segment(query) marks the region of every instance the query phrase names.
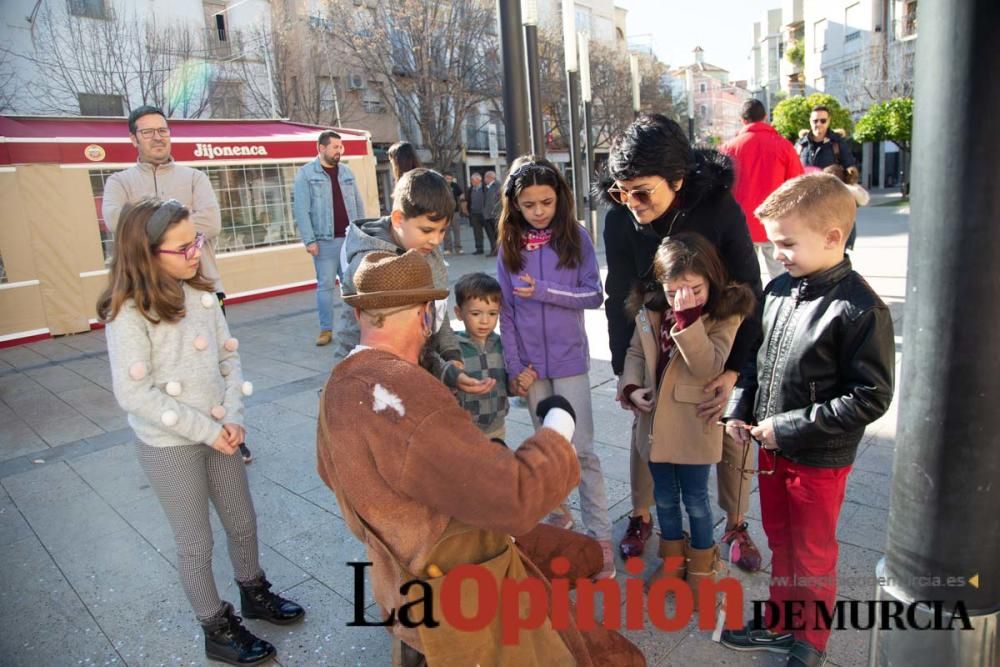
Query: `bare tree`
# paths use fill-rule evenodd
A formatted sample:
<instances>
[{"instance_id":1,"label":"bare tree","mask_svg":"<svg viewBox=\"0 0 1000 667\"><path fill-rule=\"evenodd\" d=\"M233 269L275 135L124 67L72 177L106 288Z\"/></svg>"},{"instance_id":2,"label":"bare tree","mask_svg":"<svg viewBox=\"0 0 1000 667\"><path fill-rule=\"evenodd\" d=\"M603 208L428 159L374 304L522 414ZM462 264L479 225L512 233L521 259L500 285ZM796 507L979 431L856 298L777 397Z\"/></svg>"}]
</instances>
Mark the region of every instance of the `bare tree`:
<instances>
[{"instance_id":1,"label":"bare tree","mask_svg":"<svg viewBox=\"0 0 1000 667\"><path fill-rule=\"evenodd\" d=\"M349 56L349 68L375 84L376 92L399 121L405 139L418 143L429 151L431 164L444 170L460 158L467 117L478 115L479 104L499 97L499 64L495 5L487 0L408 0L382 1L359 7L351 0L330 0L330 15L337 17L337 28L331 35Z\"/></svg>"},{"instance_id":2,"label":"bare tree","mask_svg":"<svg viewBox=\"0 0 1000 667\"><path fill-rule=\"evenodd\" d=\"M13 63L13 57L5 50L0 50L0 113L4 113L13 111L15 107L14 102L17 94L16 81L16 75Z\"/></svg>"},{"instance_id":3,"label":"bare tree","mask_svg":"<svg viewBox=\"0 0 1000 667\"><path fill-rule=\"evenodd\" d=\"M844 71L843 89L845 106L853 112L862 112L874 104L885 102L896 98L913 96L914 62L915 42L891 39L884 33L872 33L865 36L865 44L861 47L858 59Z\"/></svg>"},{"instance_id":4,"label":"bare tree","mask_svg":"<svg viewBox=\"0 0 1000 667\"><path fill-rule=\"evenodd\" d=\"M0 66L0 86L24 91L22 109L30 112L75 115L81 113L81 94L121 98L121 112L126 113L141 104L159 105L169 117L201 117L211 106L214 87L220 82L238 81L241 85L253 81L242 50L241 36L233 33L233 43L227 43L225 56L236 52L236 57L224 58L206 30L179 22L167 25L157 23L155 17L143 18L123 9L102 20L82 19L48 4L38 15L32 30L31 48L21 52L0 44L0 65L4 58L21 65L7 82Z\"/></svg>"}]
</instances>

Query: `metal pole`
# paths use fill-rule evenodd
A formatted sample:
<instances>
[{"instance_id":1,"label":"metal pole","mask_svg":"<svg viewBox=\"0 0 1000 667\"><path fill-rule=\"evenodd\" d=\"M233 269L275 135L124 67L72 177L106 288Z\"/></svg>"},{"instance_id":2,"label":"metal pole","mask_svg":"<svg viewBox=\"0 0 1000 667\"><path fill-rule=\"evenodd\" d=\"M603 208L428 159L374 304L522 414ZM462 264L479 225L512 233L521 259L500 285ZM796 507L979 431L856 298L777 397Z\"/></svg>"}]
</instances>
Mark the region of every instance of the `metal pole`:
<instances>
[{"instance_id":1,"label":"metal pole","mask_svg":"<svg viewBox=\"0 0 1000 667\"><path fill-rule=\"evenodd\" d=\"M994 425L1000 386L1000 363L995 351L995 332L1000 330L1000 279L995 268L1000 257L1000 187L1000 169L994 157L1000 150L1000 134L983 132L1000 106L1000 86L984 84L1000 67L996 36L1000 28L1000 5L994 0L969 0L956 3L932 2L920 4L915 85L913 192L903 338L906 346L900 382L899 408L886 553L875 572L883 577L875 593L888 602L942 601L945 629L956 619L955 605L962 603L970 616L971 630L963 630L961 621L942 631L881 631L879 618L872 633L870 665L959 665L969 667L996 665L1000 654L1000 513L1000 434ZM921 606L914 619L921 624L935 621L932 609ZM947 233L942 233L941 220L948 220Z\"/></svg>"},{"instance_id":2,"label":"metal pole","mask_svg":"<svg viewBox=\"0 0 1000 667\"><path fill-rule=\"evenodd\" d=\"M573 176L572 186L575 194L575 217L580 220L583 208L583 191L580 183L579 172L581 161L579 141L579 119L578 115L580 106L576 23L575 6L573 2L563 1L562 6L562 14L564 49L564 63L567 74L567 82L569 109L569 155Z\"/></svg>"},{"instance_id":3,"label":"metal pole","mask_svg":"<svg viewBox=\"0 0 1000 667\"><path fill-rule=\"evenodd\" d=\"M506 131L506 159L508 165L519 156L530 152L531 148L527 108L528 102L520 0L498 0L503 64L504 74L503 93L504 116Z\"/></svg>"},{"instance_id":4,"label":"metal pole","mask_svg":"<svg viewBox=\"0 0 1000 667\"><path fill-rule=\"evenodd\" d=\"M634 115L637 119L641 112L641 80L639 55L634 53L630 55L630 66L632 90L632 103Z\"/></svg>"},{"instance_id":5,"label":"metal pole","mask_svg":"<svg viewBox=\"0 0 1000 667\"><path fill-rule=\"evenodd\" d=\"M583 104L583 134L584 158L581 162L582 174L580 182L583 187L585 211L581 211L580 215L589 227L592 240L596 243L596 228L593 222L592 209L590 193L591 178L594 171L594 150L592 134L592 95L590 71L589 46L589 33L579 32L578 37L579 68L581 79L581 96Z\"/></svg>"},{"instance_id":6,"label":"metal pole","mask_svg":"<svg viewBox=\"0 0 1000 667\"><path fill-rule=\"evenodd\" d=\"M532 146L532 152L536 155L545 157L545 134L541 110L540 75L540 69L538 47L538 33L537 29L538 17L537 0L522 0L522 17L524 25L524 35L526 59Z\"/></svg>"},{"instance_id":7,"label":"metal pole","mask_svg":"<svg viewBox=\"0 0 1000 667\"><path fill-rule=\"evenodd\" d=\"M580 105L579 74L575 71L567 71L567 80L569 99L569 115L570 135L569 140L570 157L573 173L573 186L575 197L576 216L579 221L583 215L583 185L580 178L582 159L580 141L580 126L579 111Z\"/></svg>"},{"instance_id":8,"label":"metal pole","mask_svg":"<svg viewBox=\"0 0 1000 667\"><path fill-rule=\"evenodd\" d=\"M546 148L545 137L541 111L540 74L537 29L537 25L525 25L525 33L530 109L530 114L532 141L532 153L544 157Z\"/></svg>"}]
</instances>

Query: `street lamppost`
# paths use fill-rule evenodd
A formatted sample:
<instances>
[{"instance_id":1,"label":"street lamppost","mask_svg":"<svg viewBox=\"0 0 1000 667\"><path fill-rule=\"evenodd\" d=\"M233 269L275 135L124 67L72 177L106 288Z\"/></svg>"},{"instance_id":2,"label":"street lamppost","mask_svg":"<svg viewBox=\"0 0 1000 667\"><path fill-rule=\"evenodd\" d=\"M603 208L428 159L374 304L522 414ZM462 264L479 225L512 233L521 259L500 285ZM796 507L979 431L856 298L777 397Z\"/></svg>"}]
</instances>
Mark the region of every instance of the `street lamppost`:
<instances>
[{"instance_id":1,"label":"street lamppost","mask_svg":"<svg viewBox=\"0 0 1000 667\"><path fill-rule=\"evenodd\" d=\"M694 81L693 70L688 68L685 74L688 103L688 128L689 140L693 145L695 138L694 107Z\"/></svg>"},{"instance_id":2,"label":"street lamppost","mask_svg":"<svg viewBox=\"0 0 1000 667\"><path fill-rule=\"evenodd\" d=\"M530 151L530 141L527 110L528 103L524 47L520 0L498 0L504 77L503 90L504 117L506 129L506 157L508 165L519 156Z\"/></svg>"},{"instance_id":3,"label":"street lamppost","mask_svg":"<svg viewBox=\"0 0 1000 667\"><path fill-rule=\"evenodd\" d=\"M528 90L532 145L532 152L537 155L545 156L545 141L541 110L540 73L537 30L538 16L537 0L522 0L522 19L524 26L524 36L527 65Z\"/></svg>"},{"instance_id":4,"label":"street lamppost","mask_svg":"<svg viewBox=\"0 0 1000 667\"><path fill-rule=\"evenodd\" d=\"M596 221L596 212L591 204L591 199L589 194L591 178L595 168L594 139L592 132L592 95L589 50L589 33L581 31L578 35L578 45L581 93L583 103L584 149L584 158L581 165L582 169L581 185L586 188L587 193L584 198L586 204L587 212L582 214L589 224L589 229L592 239L596 243L597 228Z\"/></svg>"},{"instance_id":5,"label":"street lamppost","mask_svg":"<svg viewBox=\"0 0 1000 667\"><path fill-rule=\"evenodd\" d=\"M579 120L578 116L579 102L579 81L576 36L575 15L575 4L570 0L562 0L562 11L565 67L567 74L567 80L569 107L569 144L570 160L573 172L573 187L575 195L576 208L576 215L579 221L583 208L583 188L579 178L580 155L579 150Z\"/></svg>"},{"instance_id":6,"label":"street lamppost","mask_svg":"<svg viewBox=\"0 0 1000 667\"><path fill-rule=\"evenodd\" d=\"M641 101L640 97L641 91L641 77L639 65L639 55L633 52L630 56L631 88L633 113L636 118L641 114Z\"/></svg>"}]
</instances>

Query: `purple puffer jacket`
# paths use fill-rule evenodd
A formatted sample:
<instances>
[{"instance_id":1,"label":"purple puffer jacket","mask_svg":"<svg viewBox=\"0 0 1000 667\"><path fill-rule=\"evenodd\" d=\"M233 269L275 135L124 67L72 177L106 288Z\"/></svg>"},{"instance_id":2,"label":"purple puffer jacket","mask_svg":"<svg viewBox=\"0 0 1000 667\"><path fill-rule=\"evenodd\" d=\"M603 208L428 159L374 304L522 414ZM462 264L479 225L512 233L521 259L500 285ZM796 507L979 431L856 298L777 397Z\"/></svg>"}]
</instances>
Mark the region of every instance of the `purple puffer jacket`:
<instances>
[{"instance_id":1,"label":"purple puffer jacket","mask_svg":"<svg viewBox=\"0 0 1000 667\"><path fill-rule=\"evenodd\" d=\"M522 272L531 275L536 281L533 297L525 298L513 294L513 288L525 286L519 275L511 275L504 264L502 252L498 257L497 278L501 286L503 300L500 315L500 330L508 376L513 379L530 364L541 378L560 378L589 372L589 352L583 310L601 307L603 295L599 269L592 243L588 235L580 229L582 262L576 268L558 267L558 255L549 244L532 252L522 251L525 262Z\"/></svg>"}]
</instances>

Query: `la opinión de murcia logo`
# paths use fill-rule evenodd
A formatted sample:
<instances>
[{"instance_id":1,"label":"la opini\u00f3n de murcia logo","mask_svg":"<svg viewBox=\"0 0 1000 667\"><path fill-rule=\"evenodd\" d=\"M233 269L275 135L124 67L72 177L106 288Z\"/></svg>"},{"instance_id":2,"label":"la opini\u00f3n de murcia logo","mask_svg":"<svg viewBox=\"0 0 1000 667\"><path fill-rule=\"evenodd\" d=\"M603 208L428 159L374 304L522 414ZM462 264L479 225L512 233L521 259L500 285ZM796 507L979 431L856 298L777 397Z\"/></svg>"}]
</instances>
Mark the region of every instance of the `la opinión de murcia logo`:
<instances>
[{"instance_id":1,"label":"la opini\u00f3n de murcia logo","mask_svg":"<svg viewBox=\"0 0 1000 667\"><path fill-rule=\"evenodd\" d=\"M262 145L244 146L215 146L210 143L198 143L194 152L194 157L212 159L223 157L246 157L267 156L268 154L266 147Z\"/></svg>"},{"instance_id":2,"label":"la opini\u00f3n de murcia logo","mask_svg":"<svg viewBox=\"0 0 1000 667\"><path fill-rule=\"evenodd\" d=\"M346 626L390 626L398 623L406 627L438 627L442 621L435 616L435 607L451 627L461 631L481 631L500 615L502 644L517 645L521 630L537 629L548 619L555 631L570 629L572 616L578 630L587 631L600 626L613 631L623 628L622 599L624 593L624 628L631 630L644 630L646 617L660 631L673 632L686 628L694 613L694 594L688 582L674 577L659 577L646 588L641 576L646 566L640 558L628 558L624 568L630 576L621 587L615 579L596 581L586 578L576 579L575 615L570 600L569 560L559 555L550 562L551 577L548 590L545 581L530 576L519 580L506 578L499 582L487 568L474 564L459 565L443 575L439 604L435 606L434 591L426 581L416 579L402 583L398 592L410 601L390 611L381 623L365 619L365 570L372 562L346 562L354 571L354 618ZM753 619L763 626L767 607L773 616L771 626L794 630L805 629L806 607L813 604L815 629L898 630L972 630L971 618L963 601L920 600L907 604L894 600L863 601L838 599L832 609L822 601L788 600L781 607L770 601L753 601ZM719 622L718 596L722 594L722 628L737 629L744 627L742 584L732 576L701 581L698 593L698 626L703 630L713 630ZM475 586L476 610L462 608L463 586ZM671 557L663 565L666 572L679 566L682 559ZM604 618L596 618L596 595L602 595ZM674 597L673 613L669 615L665 602L671 592ZM522 616L522 599L527 596L527 614Z\"/></svg>"}]
</instances>

